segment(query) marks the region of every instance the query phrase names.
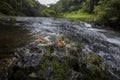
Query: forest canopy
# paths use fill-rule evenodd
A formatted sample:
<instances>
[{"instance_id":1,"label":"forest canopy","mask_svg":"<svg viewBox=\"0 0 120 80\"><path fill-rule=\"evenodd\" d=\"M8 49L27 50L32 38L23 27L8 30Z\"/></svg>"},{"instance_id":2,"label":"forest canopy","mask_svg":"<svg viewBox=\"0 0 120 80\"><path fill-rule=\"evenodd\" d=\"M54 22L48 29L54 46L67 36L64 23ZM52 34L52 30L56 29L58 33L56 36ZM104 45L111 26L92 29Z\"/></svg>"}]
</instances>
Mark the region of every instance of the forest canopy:
<instances>
[{"instance_id":1,"label":"forest canopy","mask_svg":"<svg viewBox=\"0 0 120 80\"><path fill-rule=\"evenodd\" d=\"M55 11L55 12L59 14L60 13L70 13L76 11L78 11L78 13L82 11L83 12L93 14L95 15L93 19L93 21L94 21L100 24L105 24L103 25L109 26L116 29L120 29L120 22L119 24L120 20L120 0L60 0L57 4L53 5L51 5L51 9Z\"/></svg>"},{"instance_id":2,"label":"forest canopy","mask_svg":"<svg viewBox=\"0 0 120 80\"><path fill-rule=\"evenodd\" d=\"M43 10L47 7L42 5L36 0L1 0L0 3L0 13L2 14L16 16L40 16L44 15L42 14L42 10Z\"/></svg>"}]
</instances>

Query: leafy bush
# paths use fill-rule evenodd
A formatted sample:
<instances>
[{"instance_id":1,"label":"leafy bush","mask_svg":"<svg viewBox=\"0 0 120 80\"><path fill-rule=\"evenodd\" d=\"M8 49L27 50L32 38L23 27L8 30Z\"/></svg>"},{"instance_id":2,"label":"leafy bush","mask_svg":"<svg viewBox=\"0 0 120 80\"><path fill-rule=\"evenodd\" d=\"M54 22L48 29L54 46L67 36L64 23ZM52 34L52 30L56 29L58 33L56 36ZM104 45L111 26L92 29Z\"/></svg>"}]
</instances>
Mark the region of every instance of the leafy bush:
<instances>
[{"instance_id":1,"label":"leafy bush","mask_svg":"<svg viewBox=\"0 0 120 80\"><path fill-rule=\"evenodd\" d=\"M13 10L14 10L12 7L12 6L5 2L0 2L0 12L2 12L4 14L10 14L10 15L14 14Z\"/></svg>"},{"instance_id":2,"label":"leafy bush","mask_svg":"<svg viewBox=\"0 0 120 80\"><path fill-rule=\"evenodd\" d=\"M54 17L56 14L54 10L46 9L43 10L39 13L43 16L48 17Z\"/></svg>"},{"instance_id":3,"label":"leafy bush","mask_svg":"<svg viewBox=\"0 0 120 80\"><path fill-rule=\"evenodd\" d=\"M119 21L120 23L120 13L119 15L120 11L120 1L118 0L113 0L105 1L101 0L99 3L99 5L95 7L94 11L96 15L96 20L100 23L104 24L108 26L110 26L116 29L120 29L119 25L120 25Z\"/></svg>"}]
</instances>

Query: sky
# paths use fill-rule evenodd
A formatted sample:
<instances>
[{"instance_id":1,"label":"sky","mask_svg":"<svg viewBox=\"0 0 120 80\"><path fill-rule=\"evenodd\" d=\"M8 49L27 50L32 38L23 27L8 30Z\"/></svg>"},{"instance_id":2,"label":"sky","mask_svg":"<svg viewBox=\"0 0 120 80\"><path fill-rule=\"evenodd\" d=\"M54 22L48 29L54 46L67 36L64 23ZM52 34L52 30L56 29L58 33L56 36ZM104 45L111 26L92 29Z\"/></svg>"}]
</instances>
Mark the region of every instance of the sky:
<instances>
[{"instance_id":1,"label":"sky","mask_svg":"<svg viewBox=\"0 0 120 80\"><path fill-rule=\"evenodd\" d=\"M60 0L37 0L42 4L43 4L47 6L49 4L53 4L57 2L58 1Z\"/></svg>"}]
</instances>

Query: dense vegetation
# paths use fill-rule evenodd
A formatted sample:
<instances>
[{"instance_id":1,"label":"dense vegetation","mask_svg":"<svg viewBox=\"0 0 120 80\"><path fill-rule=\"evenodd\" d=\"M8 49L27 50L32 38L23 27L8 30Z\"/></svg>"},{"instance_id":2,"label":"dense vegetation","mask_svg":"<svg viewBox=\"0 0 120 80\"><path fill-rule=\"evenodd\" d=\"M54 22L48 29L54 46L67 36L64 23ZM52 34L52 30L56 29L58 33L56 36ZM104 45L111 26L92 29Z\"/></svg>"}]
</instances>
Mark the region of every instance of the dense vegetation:
<instances>
[{"instance_id":1,"label":"dense vegetation","mask_svg":"<svg viewBox=\"0 0 120 80\"><path fill-rule=\"evenodd\" d=\"M1 0L0 3L0 13L5 15L20 16L43 16L44 14L43 13L43 9L47 8L46 7L42 5L36 0Z\"/></svg>"},{"instance_id":2,"label":"dense vegetation","mask_svg":"<svg viewBox=\"0 0 120 80\"><path fill-rule=\"evenodd\" d=\"M82 10L86 12L92 13L94 9L94 5L95 7L97 5L99 0L59 0L61 1L57 1L59 2L54 5L51 5L51 9L53 9L57 12L59 13L60 12L70 12L80 10Z\"/></svg>"},{"instance_id":3,"label":"dense vegetation","mask_svg":"<svg viewBox=\"0 0 120 80\"><path fill-rule=\"evenodd\" d=\"M120 29L120 22L119 24L120 20L120 1L118 0L60 0L57 4L53 5L51 5L51 9L52 9L57 13L63 13L66 15L63 17L71 18L75 18L83 20L87 20L91 21L91 19L97 23L107 25L105 26L109 26L115 29ZM93 16L94 14L94 18ZM91 16L93 17L90 17Z\"/></svg>"},{"instance_id":4,"label":"dense vegetation","mask_svg":"<svg viewBox=\"0 0 120 80\"><path fill-rule=\"evenodd\" d=\"M118 0L100 0L99 3L99 5L95 7L94 11L96 15L96 19L99 23L106 24L108 26L110 26L115 29L120 29L120 22L119 24L120 20L120 1Z\"/></svg>"},{"instance_id":5,"label":"dense vegetation","mask_svg":"<svg viewBox=\"0 0 120 80\"><path fill-rule=\"evenodd\" d=\"M0 15L2 14L16 16L36 16L53 17L58 17L73 18L82 20L95 22L99 24L103 24L107 26L109 26L115 29L120 29L119 24L120 26L120 1L118 0L61 0L56 3L57 4L52 4L48 9L47 7L42 5L36 0L1 0L0 3Z\"/></svg>"}]
</instances>

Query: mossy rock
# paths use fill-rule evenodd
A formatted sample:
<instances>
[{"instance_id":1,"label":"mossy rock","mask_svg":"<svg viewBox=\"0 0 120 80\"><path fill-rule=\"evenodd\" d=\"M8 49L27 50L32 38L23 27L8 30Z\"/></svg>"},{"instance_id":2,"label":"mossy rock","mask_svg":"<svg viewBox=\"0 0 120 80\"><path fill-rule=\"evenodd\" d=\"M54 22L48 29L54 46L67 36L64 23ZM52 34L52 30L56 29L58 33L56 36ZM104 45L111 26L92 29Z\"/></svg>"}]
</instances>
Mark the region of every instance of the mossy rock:
<instances>
[{"instance_id":1,"label":"mossy rock","mask_svg":"<svg viewBox=\"0 0 120 80\"><path fill-rule=\"evenodd\" d=\"M87 67L89 71L90 69L91 74L96 75L98 75L101 70L100 69L98 66L91 64L90 63Z\"/></svg>"},{"instance_id":2,"label":"mossy rock","mask_svg":"<svg viewBox=\"0 0 120 80\"><path fill-rule=\"evenodd\" d=\"M41 77L45 78L44 77L46 74L48 78L51 78L52 76L53 80L66 80L68 76L67 77L68 73L68 72L70 68L66 60L62 59L61 60L57 59L57 56L56 58L54 57L55 58L44 57L44 59L42 63L41 64L41 68L40 66L41 71L40 69ZM50 71L49 69L50 67Z\"/></svg>"},{"instance_id":3,"label":"mossy rock","mask_svg":"<svg viewBox=\"0 0 120 80\"><path fill-rule=\"evenodd\" d=\"M90 79L90 80L105 80L106 79L105 76L106 78L105 71L103 70L98 66L91 64L90 63L87 67L87 68L89 71L88 75ZM93 79L91 79L91 78L92 78Z\"/></svg>"},{"instance_id":4,"label":"mossy rock","mask_svg":"<svg viewBox=\"0 0 120 80\"><path fill-rule=\"evenodd\" d=\"M101 57L95 53L90 53L88 56L88 62L92 64L100 64L101 62Z\"/></svg>"},{"instance_id":5,"label":"mossy rock","mask_svg":"<svg viewBox=\"0 0 120 80\"><path fill-rule=\"evenodd\" d=\"M54 46L46 46L45 49L46 53L49 54L53 53L54 51Z\"/></svg>"}]
</instances>

